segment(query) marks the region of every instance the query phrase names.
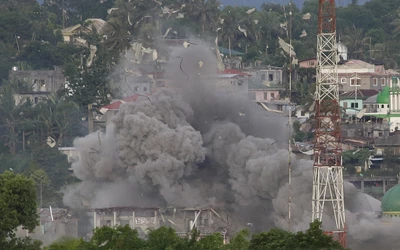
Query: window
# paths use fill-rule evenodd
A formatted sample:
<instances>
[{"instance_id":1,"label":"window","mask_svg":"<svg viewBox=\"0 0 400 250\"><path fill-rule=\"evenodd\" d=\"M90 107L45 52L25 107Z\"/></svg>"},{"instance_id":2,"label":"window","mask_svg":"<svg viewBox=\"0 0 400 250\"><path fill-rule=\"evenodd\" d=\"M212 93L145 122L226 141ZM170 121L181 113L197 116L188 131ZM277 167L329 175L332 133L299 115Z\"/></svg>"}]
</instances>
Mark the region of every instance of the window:
<instances>
[{"instance_id":1,"label":"window","mask_svg":"<svg viewBox=\"0 0 400 250\"><path fill-rule=\"evenodd\" d=\"M270 81L273 81L274 79L274 75L270 73L268 77L269 82Z\"/></svg>"},{"instance_id":2,"label":"window","mask_svg":"<svg viewBox=\"0 0 400 250\"><path fill-rule=\"evenodd\" d=\"M373 86L377 86L378 84L378 79L377 78L373 78L372 80Z\"/></svg>"},{"instance_id":3,"label":"window","mask_svg":"<svg viewBox=\"0 0 400 250\"><path fill-rule=\"evenodd\" d=\"M315 66L315 61L309 61L308 64L310 66Z\"/></svg>"},{"instance_id":4,"label":"window","mask_svg":"<svg viewBox=\"0 0 400 250\"><path fill-rule=\"evenodd\" d=\"M348 81L347 80L346 78L341 78L341 83L344 84Z\"/></svg>"},{"instance_id":5,"label":"window","mask_svg":"<svg viewBox=\"0 0 400 250\"><path fill-rule=\"evenodd\" d=\"M275 93L272 93L270 94L272 101L275 97Z\"/></svg>"},{"instance_id":6,"label":"window","mask_svg":"<svg viewBox=\"0 0 400 250\"><path fill-rule=\"evenodd\" d=\"M359 78L351 78L350 81L350 85L353 86L360 86L361 84L361 79Z\"/></svg>"},{"instance_id":7,"label":"window","mask_svg":"<svg viewBox=\"0 0 400 250\"><path fill-rule=\"evenodd\" d=\"M135 92L137 92L139 88L138 86L135 86L134 89Z\"/></svg>"},{"instance_id":8,"label":"window","mask_svg":"<svg viewBox=\"0 0 400 250\"><path fill-rule=\"evenodd\" d=\"M363 108L367 108L367 105L363 105Z\"/></svg>"},{"instance_id":9,"label":"window","mask_svg":"<svg viewBox=\"0 0 400 250\"><path fill-rule=\"evenodd\" d=\"M384 108L384 105L382 103L381 108Z\"/></svg>"},{"instance_id":10,"label":"window","mask_svg":"<svg viewBox=\"0 0 400 250\"><path fill-rule=\"evenodd\" d=\"M386 86L386 79L384 78L380 79L382 80L381 85L382 86Z\"/></svg>"},{"instance_id":11,"label":"window","mask_svg":"<svg viewBox=\"0 0 400 250\"><path fill-rule=\"evenodd\" d=\"M301 116L305 116L305 111L302 110L301 112Z\"/></svg>"},{"instance_id":12,"label":"window","mask_svg":"<svg viewBox=\"0 0 400 250\"><path fill-rule=\"evenodd\" d=\"M34 100L35 104L39 103L38 102L38 97L35 97Z\"/></svg>"},{"instance_id":13,"label":"window","mask_svg":"<svg viewBox=\"0 0 400 250\"><path fill-rule=\"evenodd\" d=\"M345 109L348 108L348 104L349 103L345 102L344 101L343 106Z\"/></svg>"},{"instance_id":14,"label":"window","mask_svg":"<svg viewBox=\"0 0 400 250\"><path fill-rule=\"evenodd\" d=\"M351 103L351 108L358 108L358 103Z\"/></svg>"},{"instance_id":15,"label":"window","mask_svg":"<svg viewBox=\"0 0 400 250\"><path fill-rule=\"evenodd\" d=\"M268 92L264 92L264 100L268 100Z\"/></svg>"},{"instance_id":16,"label":"window","mask_svg":"<svg viewBox=\"0 0 400 250\"><path fill-rule=\"evenodd\" d=\"M143 87L143 91L147 91L147 87Z\"/></svg>"}]
</instances>

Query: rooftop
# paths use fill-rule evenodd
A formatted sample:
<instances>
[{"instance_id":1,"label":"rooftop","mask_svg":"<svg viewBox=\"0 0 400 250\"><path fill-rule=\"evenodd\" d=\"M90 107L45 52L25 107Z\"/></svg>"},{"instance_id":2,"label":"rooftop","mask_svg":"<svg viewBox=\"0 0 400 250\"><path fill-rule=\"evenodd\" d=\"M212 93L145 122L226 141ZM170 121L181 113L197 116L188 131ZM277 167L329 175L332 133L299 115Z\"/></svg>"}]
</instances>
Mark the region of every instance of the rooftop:
<instances>
[{"instance_id":1,"label":"rooftop","mask_svg":"<svg viewBox=\"0 0 400 250\"><path fill-rule=\"evenodd\" d=\"M124 98L125 99L115 101L107 105L102 107L100 111L101 112L103 113L102 110L105 112L108 110L119 110L120 105L126 102L133 102L137 100L141 95L135 94L135 95Z\"/></svg>"},{"instance_id":2,"label":"rooftop","mask_svg":"<svg viewBox=\"0 0 400 250\"><path fill-rule=\"evenodd\" d=\"M376 103L381 104L389 104L390 100L390 90L388 86L386 86L381 92L380 91L378 95L377 96Z\"/></svg>"},{"instance_id":3,"label":"rooftop","mask_svg":"<svg viewBox=\"0 0 400 250\"><path fill-rule=\"evenodd\" d=\"M370 89L358 89L357 92L357 98L360 99L364 99L364 100L370 97L378 94L379 92L378 90ZM341 99L350 99L348 98L354 99L356 96L356 92L354 91L347 91L349 92L344 92L340 94Z\"/></svg>"},{"instance_id":4,"label":"rooftop","mask_svg":"<svg viewBox=\"0 0 400 250\"><path fill-rule=\"evenodd\" d=\"M382 199L381 207L384 214L392 214L396 215L400 214L400 184L397 184L397 185L388 190L385 194Z\"/></svg>"},{"instance_id":5,"label":"rooftop","mask_svg":"<svg viewBox=\"0 0 400 250\"><path fill-rule=\"evenodd\" d=\"M219 50L221 54L228 55L230 54L234 56L241 56L245 55L245 53L234 50L231 49L229 53L229 49L221 47L219 47Z\"/></svg>"},{"instance_id":6,"label":"rooftop","mask_svg":"<svg viewBox=\"0 0 400 250\"><path fill-rule=\"evenodd\" d=\"M283 85L273 84L265 85L265 84L254 82L256 81L251 81L250 80L248 89L251 90L280 90L285 89L281 86Z\"/></svg>"}]
</instances>

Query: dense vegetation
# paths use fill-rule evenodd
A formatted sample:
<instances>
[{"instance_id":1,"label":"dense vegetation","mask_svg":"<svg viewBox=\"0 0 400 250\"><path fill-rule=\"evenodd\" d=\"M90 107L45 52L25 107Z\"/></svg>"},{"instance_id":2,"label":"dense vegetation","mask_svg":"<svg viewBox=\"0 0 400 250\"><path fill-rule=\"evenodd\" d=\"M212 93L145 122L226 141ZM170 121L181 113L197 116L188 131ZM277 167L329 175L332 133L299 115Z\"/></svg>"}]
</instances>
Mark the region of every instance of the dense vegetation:
<instances>
[{"instance_id":1,"label":"dense vegetation","mask_svg":"<svg viewBox=\"0 0 400 250\"><path fill-rule=\"evenodd\" d=\"M80 239L74 239L68 238L59 240L45 249L48 250L57 250L61 249L78 250L96 250L100 249L117 250L121 249L154 250L245 250L249 249L254 250L275 250L279 249L284 250L320 250L324 249L329 250L339 250L344 249L338 242L333 240L330 236L325 235L320 228L320 222L310 223L310 227L306 232L290 233L283 230L273 229L268 232L253 235L251 238L248 230L243 230L233 237L228 244L224 244L224 240L221 233L217 233L199 238L199 231L193 231L190 237L183 238L177 235L175 231L170 228L162 227L156 230L150 231L146 240L140 239L136 230L132 230L129 226L113 228L105 227L99 228L94 231L94 235L89 242L85 242Z\"/></svg>"}]
</instances>

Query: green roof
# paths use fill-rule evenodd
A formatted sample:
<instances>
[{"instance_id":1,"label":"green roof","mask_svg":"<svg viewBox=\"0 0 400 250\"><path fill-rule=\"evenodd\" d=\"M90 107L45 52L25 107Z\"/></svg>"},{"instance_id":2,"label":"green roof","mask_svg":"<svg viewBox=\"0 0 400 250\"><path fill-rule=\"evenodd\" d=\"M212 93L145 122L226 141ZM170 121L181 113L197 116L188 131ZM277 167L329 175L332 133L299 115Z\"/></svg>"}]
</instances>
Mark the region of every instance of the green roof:
<instances>
[{"instance_id":1,"label":"green roof","mask_svg":"<svg viewBox=\"0 0 400 250\"><path fill-rule=\"evenodd\" d=\"M384 213L388 214L393 213L399 213L400 211L400 184L397 184L386 192L382 199L381 207L383 212Z\"/></svg>"},{"instance_id":2,"label":"green roof","mask_svg":"<svg viewBox=\"0 0 400 250\"><path fill-rule=\"evenodd\" d=\"M229 55L230 54L234 56L241 56L245 55L245 53L234 50L231 49L230 52L232 53L229 53L229 49L227 48L219 47L220 54L221 53L225 55Z\"/></svg>"},{"instance_id":3,"label":"green roof","mask_svg":"<svg viewBox=\"0 0 400 250\"><path fill-rule=\"evenodd\" d=\"M390 97L390 90L388 86L386 86L382 91L378 93L377 98L377 103L380 104L389 104L390 100L389 95Z\"/></svg>"}]
</instances>

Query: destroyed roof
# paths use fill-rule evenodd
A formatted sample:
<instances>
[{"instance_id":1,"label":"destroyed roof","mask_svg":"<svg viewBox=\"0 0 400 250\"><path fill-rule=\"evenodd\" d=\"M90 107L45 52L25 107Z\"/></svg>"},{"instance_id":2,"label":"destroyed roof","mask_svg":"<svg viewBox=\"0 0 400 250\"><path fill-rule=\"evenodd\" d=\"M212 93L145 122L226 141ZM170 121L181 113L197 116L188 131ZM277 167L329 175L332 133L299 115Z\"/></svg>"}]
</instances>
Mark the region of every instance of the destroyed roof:
<instances>
[{"instance_id":1,"label":"destroyed roof","mask_svg":"<svg viewBox=\"0 0 400 250\"><path fill-rule=\"evenodd\" d=\"M108 105L102 107L101 109L104 110L118 110L121 104L125 103L126 102L133 102L137 100L137 99L141 96L136 94L134 95L129 97L123 98L125 99L115 101Z\"/></svg>"},{"instance_id":2,"label":"destroyed roof","mask_svg":"<svg viewBox=\"0 0 400 250\"><path fill-rule=\"evenodd\" d=\"M87 24L87 28L90 30L95 29L99 32L103 29L106 24L106 21L103 20L98 18L90 18L85 20L85 24ZM70 35L74 34L72 33L83 26L80 24L76 24L76 25L64 28L63 30L62 28L62 33L65 35Z\"/></svg>"},{"instance_id":3,"label":"destroyed roof","mask_svg":"<svg viewBox=\"0 0 400 250\"><path fill-rule=\"evenodd\" d=\"M235 69L226 69L223 71L219 73L222 74L235 74L241 76L250 76L250 75L239 70Z\"/></svg>"}]
</instances>

